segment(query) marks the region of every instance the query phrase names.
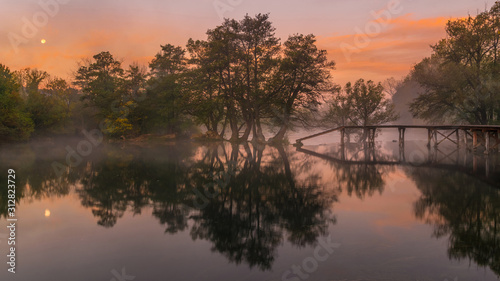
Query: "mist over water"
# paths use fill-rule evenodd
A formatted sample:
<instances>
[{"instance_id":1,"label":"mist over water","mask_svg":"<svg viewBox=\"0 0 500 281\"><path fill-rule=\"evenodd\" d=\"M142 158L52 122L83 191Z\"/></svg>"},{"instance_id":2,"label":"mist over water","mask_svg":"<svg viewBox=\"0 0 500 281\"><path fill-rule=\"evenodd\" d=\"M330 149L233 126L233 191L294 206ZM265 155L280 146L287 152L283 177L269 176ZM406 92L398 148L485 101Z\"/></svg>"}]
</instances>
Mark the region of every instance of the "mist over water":
<instances>
[{"instance_id":1,"label":"mist over water","mask_svg":"<svg viewBox=\"0 0 500 281\"><path fill-rule=\"evenodd\" d=\"M327 134L323 135L310 139L304 141L304 143L310 145L331 144L340 143L340 132L332 132ZM397 128L392 128L390 129L385 129L377 130L376 141L379 142L388 142L397 141L399 137ZM427 141L428 136L426 129L407 129L405 135L405 140L412 141ZM289 132L288 136L290 143L295 143L296 139L298 139L312 135L318 133L325 131L325 129L315 129L311 130L299 129L298 130ZM353 131L352 137L352 141L355 141L356 134Z\"/></svg>"},{"instance_id":2,"label":"mist over water","mask_svg":"<svg viewBox=\"0 0 500 281\"><path fill-rule=\"evenodd\" d=\"M498 155L483 156L454 150L453 145L444 145L429 152L424 141L408 141L402 155L398 143L377 141L373 149L358 143L350 143L342 150L335 135L319 140L327 145L306 144L300 151L291 146L259 147L248 144L178 142L102 143L78 164L59 175L52 169L54 161L66 165L67 147L77 148L80 138L47 140L0 147L0 170L16 169L17 180L19 270L12 280L109 280L124 268L129 276L150 280L283 280L299 275L286 273L298 265L310 280L454 280L498 280L500 272L498 265L498 231L494 226L500 212L500 200ZM325 240L337 245L324 261L316 260L317 267L308 267L315 251ZM5 189L0 194L1 222L6 223ZM382 134L377 140L392 137ZM2 270L0 277L4 279L7 273Z\"/></svg>"}]
</instances>

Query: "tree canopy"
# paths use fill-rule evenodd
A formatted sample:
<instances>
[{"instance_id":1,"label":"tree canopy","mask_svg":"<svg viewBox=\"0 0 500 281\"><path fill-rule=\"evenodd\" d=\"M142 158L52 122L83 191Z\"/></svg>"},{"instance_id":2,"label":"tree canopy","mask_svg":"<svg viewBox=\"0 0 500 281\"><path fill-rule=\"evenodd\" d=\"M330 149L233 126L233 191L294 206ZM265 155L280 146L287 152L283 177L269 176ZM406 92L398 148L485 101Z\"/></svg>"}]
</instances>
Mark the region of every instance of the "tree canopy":
<instances>
[{"instance_id":1,"label":"tree canopy","mask_svg":"<svg viewBox=\"0 0 500 281\"><path fill-rule=\"evenodd\" d=\"M24 140L28 138L33 131L33 123L26 112L22 109L22 100L19 92L20 86L14 73L7 67L1 64L0 65L0 136L2 140Z\"/></svg>"},{"instance_id":2,"label":"tree canopy","mask_svg":"<svg viewBox=\"0 0 500 281\"><path fill-rule=\"evenodd\" d=\"M450 20L446 26L447 37L432 46L433 54L428 58L424 59L414 67L411 76L425 89L413 102L410 108L414 116L432 122L456 122L474 124L500 124L500 67L499 63L500 31L500 2L496 2L490 10L481 13L474 17L470 16L463 19Z\"/></svg>"},{"instance_id":3,"label":"tree canopy","mask_svg":"<svg viewBox=\"0 0 500 281\"><path fill-rule=\"evenodd\" d=\"M386 98L384 92L384 88L381 83L376 83L370 80L365 82L365 79L360 79L353 84L349 82L342 88L338 87L333 90L333 98L329 105L329 109L326 118L335 122L340 126L347 126L351 125L358 126L362 126L377 125L397 120L398 116L395 112L393 102Z\"/></svg>"}]
</instances>

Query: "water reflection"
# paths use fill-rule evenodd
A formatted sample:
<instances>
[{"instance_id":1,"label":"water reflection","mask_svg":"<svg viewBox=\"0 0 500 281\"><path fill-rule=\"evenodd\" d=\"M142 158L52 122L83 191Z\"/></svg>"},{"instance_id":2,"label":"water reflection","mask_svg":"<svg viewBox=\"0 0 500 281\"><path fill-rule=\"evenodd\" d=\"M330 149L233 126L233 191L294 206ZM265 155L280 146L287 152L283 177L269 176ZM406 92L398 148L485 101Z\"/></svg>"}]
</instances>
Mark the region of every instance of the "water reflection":
<instances>
[{"instance_id":1,"label":"water reflection","mask_svg":"<svg viewBox=\"0 0 500 281\"><path fill-rule=\"evenodd\" d=\"M327 225L335 220L326 212L335 199L335 194L329 194L323 191L318 181L319 176L313 174L301 182L295 177L283 147L278 147L267 152L271 155L265 155L262 148L253 148L245 147L245 154L241 155L237 147L233 146L230 160L228 167L224 167L226 174L233 175L221 189L220 193L208 202L205 208L200 209L197 214L192 216L195 223L191 230L192 239L205 239L213 242L213 250L223 253L228 259L237 263L245 261L251 266L258 266L262 269L270 269L274 259L276 247L281 244L284 236L293 244L299 246L312 245L320 235L326 234ZM212 186L207 184L211 179L202 176L210 173L216 168L221 169L224 163L215 160L216 154L210 153L211 157L199 164L196 171L199 176L194 178L194 185L198 188L205 189L203 193L208 194L214 191L206 190Z\"/></svg>"},{"instance_id":2,"label":"water reflection","mask_svg":"<svg viewBox=\"0 0 500 281\"><path fill-rule=\"evenodd\" d=\"M300 179L296 176L301 164L291 164L285 147L259 147L248 145L213 144L208 146L183 146L152 148L108 145L95 152L94 157L67 171L58 177L50 165L55 159L39 157L30 160L27 155L17 172L22 182L18 182L17 200L26 199L38 199L48 196L66 196L73 187L81 201L81 205L89 209L97 219L97 224L106 228L114 227L127 210L139 215L145 207L152 207L152 213L165 228L165 233L174 233L188 230L193 240L208 240L213 244L212 250L223 254L230 261L238 264L243 262L264 270L270 269L276 254L276 247L286 240L299 248L315 244L319 235L325 235L329 224L335 223L335 218L331 212L332 205L336 200L336 192L326 192L320 182L320 175L311 173ZM0 197L2 214L6 216L6 200ZM2 192L1 197L8 193Z\"/></svg>"},{"instance_id":3,"label":"water reflection","mask_svg":"<svg viewBox=\"0 0 500 281\"><path fill-rule=\"evenodd\" d=\"M486 159L468 153L456 155L447 151L438 151L434 154L417 154L412 151L428 152L424 149L407 147L406 155L397 147L368 147L356 144L346 145L342 151L333 145L296 150L290 147L265 147L216 143L208 145L185 143L174 146L145 147L126 145L101 145L78 166L67 170L59 177L52 168L53 161L65 162L66 153L63 145L40 147L25 145L0 149L1 169L14 168L18 177L16 199L20 204L52 197L63 197L74 192L81 204L92 213L100 228L113 228L128 211L138 215L146 210L150 211L167 234L188 233L193 240L209 241L212 251L219 253L235 264L245 264L263 271L271 270L277 256L277 249L285 240L298 249L313 246L319 237L328 234L328 227L336 223L336 216L331 213L342 191L350 197L368 200L374 195L387 193L387 175L402 168L406 176L414 182L421 193L414 203L414 216L434 227L434 238L449 239L448 252L449 259L456 260L468 259L482 266L488 266L500 277L500 236L498 226L500 219L500 189L491 188L491 182L498 182L499 169L497 155ZM6 186L0 186L0 210L3 218L7 215ZM0 181L6 181L6 175L0 173Z\"/></svg>"},{"instance_id":4,"label":"water reflection","mask_svg":"<svg viewBox=\"0 0 500 281\"><path fill-rule=\"evenodd\" d=\"M339 188L337 189L346 191L349 196L354 195L362 200L366 196L370 197L377 193L382 194L386 185L384 180L383 175L394 171L394 166L388 165L377 165L377 163L390 163L390 156L383 152L380 148L380 143L377 147L373 147L365 143L350 143L343 146L328 146L326 151L317 152L307 149L297 149L302 153L327 160L327 164L333 173Z\"/></svg>"},{"instance_id":5,"label":"water reflection","mask_svg":"<svg viewBox=\"0 0 500 281\"><path fill-rule=\"evenodd\" d=\"M428 169L410 169L406 172L414 179L422 193L421 197L415 203L415 216L434 226L434 237L439 238L449 236L448 253L449 258L459 260L465 259L474 261L477 265L488 267L500 277L500 190L491 188L485 183L475 180L471 177L458 172L448 173L426 168Z\"/></svg>"},{"instance_id":6,"label":"water reflection","mask_svg":"<svg viewBox=\"0 0 500 281\"><path fill-rule=\"evenodd\" d=\"M414 203L415 217L434 226L434 238L448 238L448 257L453 260L470 260L481 266L488 267L500 277L500 188L500 156L496 154L485 156L455 147L434 148L425 148L412 143L409 148L402 147L383 150L380 146L372 148L362 144L353 144L342 146L331 146L326 150L319 152L308 149L297 149L308 155L327 160L339 180L339 185L351 195L353 189L357 197L362 198L366 195L372 196L374 191L383 192L385 184L382 176L392 171L396 165L403 167L406 174L421 192L420 198ZM375 156L380 152L383 156Z\"/></svg>"}]
</instances>

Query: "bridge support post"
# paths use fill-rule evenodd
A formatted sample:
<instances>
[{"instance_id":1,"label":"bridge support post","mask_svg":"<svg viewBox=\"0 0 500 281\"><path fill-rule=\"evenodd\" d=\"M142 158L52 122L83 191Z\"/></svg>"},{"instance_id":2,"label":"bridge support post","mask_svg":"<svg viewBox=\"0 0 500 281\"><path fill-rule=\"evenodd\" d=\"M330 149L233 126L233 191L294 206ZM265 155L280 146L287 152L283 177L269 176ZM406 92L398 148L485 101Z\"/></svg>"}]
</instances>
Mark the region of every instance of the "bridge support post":
<instances>
[{"instance_id":1,"label":"bridge support post","mask_svg":"<svg viewBox=\"0 0 500 281\"><path fill-rule=\"evenodd\" d=\"M484 131L485 145L485 150L484 154L487 155L489 154L490 146L490 132L488 131Z\"/></svg>"},{"instance_id":2,"label":"bridge support post","mask_svg":"<svg viewBox=\"0 0 500 281\"><path fill-rule=\"evenodd\" d=\"M494 150L492 151L498 151L498 146L500 143L499 139L498 138L498 134L500 131L494 131L496 132L492 132L491 135L495 141L495 144L490 148Z\"/></svg>"},{"instance_id":3,"label":"bridge support post","mask_svg":"<svg viewBox=\"0 0 500 281\"><path fill-rule=\"evenodd\" d=\"M406 163L405 154L405 150L404 146L405 145L399 147L399 161L402 163Z\"/></svg>"},{"instance_id":4,"label":"bridge support post","mask_svg":"<svg viewBox=\"0 0 500 281\"><path fill-rule=\"evenodd\" d=\"M460 148L460 142L459 133L459 129L456 129L455 133L456 131L456 136L457 148Z\"/></svg>"},{"instance_id":5,"label":"bridge support post","mask_svg":"<svg viewBox=\"0 0 500 281\"><path fill-rule=\"evenodd\" d=\"M341 136L341 145L344 146L345 144L345 128L343 128L340 130Z\"/></svg>"},{"instance_id":6,"label":"bridge support post","mask_svg":"<svg viewBox=\"0 0 500 281\"><path fill-rule=\"evenodd\" d=\"M399 136L399 146L402 147L404 146L405 138L405 128L398 128Z\"/></svg>"},{"instance_id":7,"label":"bridge support post","mask_svg":"<svg viewBox=\"0 0 500 281\"><path fill-rule=\"evenodd\" d=\"M485 174L486 178L488 178L490 173L490 162L489 157L486 157L485 162Z\"/></svg>"},{"instance_id":8,"label":"bridge support post","mask_svg":"<svg viewBox=\"0 0 500 281\"><path fill-rule=\"evenodd\" d=\"M494 137L495 143L492 147L493 150L495 151L499 151L500 140L499 138L500 130L498 130L493 132L492 133L492 134L493 139Z\"/></svg>"},{"instance_id":9,"label":"bridge support post","mask_svg":"<svg viewBox=\"0 0 500 281\"><path fill-rule=\"evenodd\" d=\"M438 140L437 133L437 129L435 129L433 130L434 146L437 147L438 145Z\"/></svg>"},{"instance_id":10,"label":"bridge support post","mask_svg":"<svg viewBox=\"0 0 500 281\"><path fill-rule=\"evenodd\" d=\"M474 131L473 129L472 134L472 147L473 151L476 151L477 149L477 142L478 140L477 131Z\"/></svg>"},{"instance_id":11,"label":"bridge support post","mask_svg":"<svg viewBox=\"0 0 500 281\"><path fill-rule=\"evenodd\" d=\"M432 129L428 129L428 142L427 146L430 147L431 147L432 133Z\"/></svg>"},{"instance_id":12,"label":"bridge support post","mask_svg":"<svg viewBox=\"0 0 500 281\"><path fill-rule=\"evenodd\" d=\"M467 150L468 147L468 134L467 130L464 129L463 131L464 133L464 145Z\"/></svg>"}]
</instances>

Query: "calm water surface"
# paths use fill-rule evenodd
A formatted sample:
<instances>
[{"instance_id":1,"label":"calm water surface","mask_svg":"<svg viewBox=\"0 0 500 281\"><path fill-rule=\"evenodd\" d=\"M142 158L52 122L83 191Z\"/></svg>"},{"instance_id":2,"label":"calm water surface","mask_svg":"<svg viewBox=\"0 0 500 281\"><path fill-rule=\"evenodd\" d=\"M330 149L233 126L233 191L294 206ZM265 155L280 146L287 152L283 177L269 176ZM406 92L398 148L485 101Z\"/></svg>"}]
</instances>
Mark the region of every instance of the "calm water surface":
<instances>
[{"instance_id":1,"label":"calm water surface","mask_svg":"<svg viewBox=\"0 0 500 281\"><path fill-rule=\"evenodd\" d=\"M279 147L220 144L204 145L193 143L143 145L100 144L82 158L68 157L75 167L60 169L67 164L66 144L76 150L76 142L0 146L0 181L7 183L7 168L15 169L17 185L16 274L7 273L7 184L0 185L0 252L3 262L0 280L241 280L327 280L500 280L500 170L498 153L486 158L449 147L427 150L423 142L409 142L402 152L396 143L377 143L375 149L353 144L341 149L335 145L307 146L298 151L292 146Z\"/></svg>"}]
</instances>

